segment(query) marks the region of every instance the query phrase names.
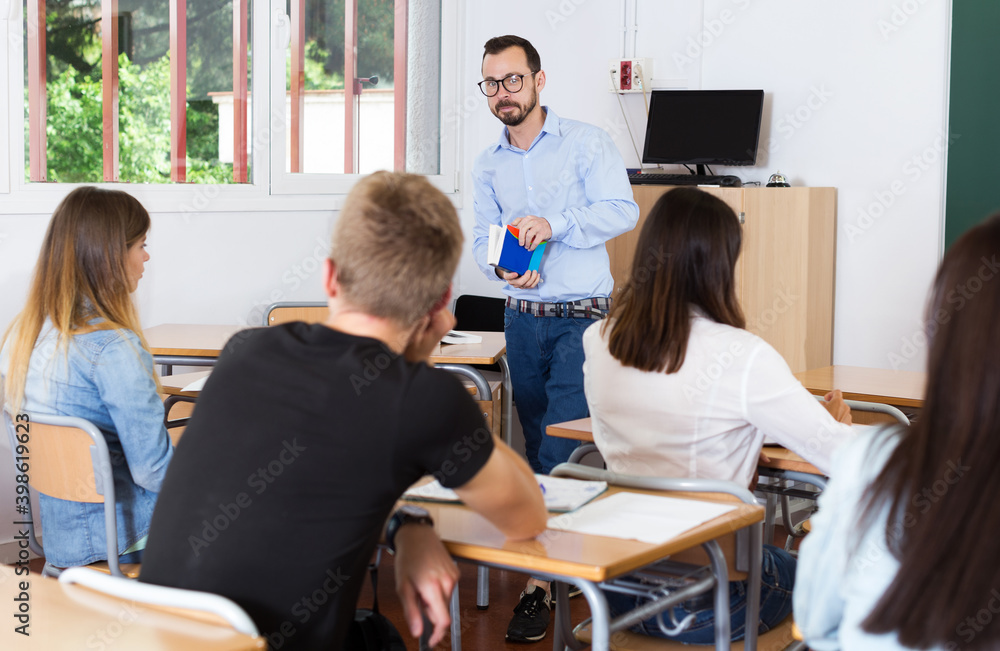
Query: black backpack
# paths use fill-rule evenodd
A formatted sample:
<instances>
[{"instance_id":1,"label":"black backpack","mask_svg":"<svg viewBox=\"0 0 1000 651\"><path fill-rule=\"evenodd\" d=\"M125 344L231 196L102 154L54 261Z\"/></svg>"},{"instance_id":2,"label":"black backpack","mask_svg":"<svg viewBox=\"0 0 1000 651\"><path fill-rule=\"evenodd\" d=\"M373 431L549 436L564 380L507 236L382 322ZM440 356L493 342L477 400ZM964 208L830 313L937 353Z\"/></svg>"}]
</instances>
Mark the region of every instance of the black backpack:
<instances>
[{"instance_id":1,"label":"black backpack","mask_svg":"<svg viewBox=\"0 0 1000 651\"><path fill-rule=\"evenodd\" d=\"M371 609L357 609L343 647L344 651L407 651L405 644L398 630L386 617L379 612L377 592L377 564L368 565L373 588L373 605Z\"/></svg>"}]
</instances>

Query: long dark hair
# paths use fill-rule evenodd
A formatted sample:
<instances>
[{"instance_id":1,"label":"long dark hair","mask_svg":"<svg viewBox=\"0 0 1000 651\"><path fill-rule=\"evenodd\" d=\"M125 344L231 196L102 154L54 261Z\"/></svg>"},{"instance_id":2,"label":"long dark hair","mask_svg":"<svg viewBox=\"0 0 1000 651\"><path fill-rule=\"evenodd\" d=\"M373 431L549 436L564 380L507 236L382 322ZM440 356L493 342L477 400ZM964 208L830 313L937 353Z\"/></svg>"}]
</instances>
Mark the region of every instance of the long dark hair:
<instances>
[{"instance_id":1,"label":"long dark hair","mask_svg":"<svg viewBox=\"0 0 1000 651\"><path fill-rule=\"evenodd\" d=\"M964 234L946 253L936 276L927 309L926 334L929 344L926 393L918 421L901 433L902 438L872 486L861 519L861 524L871 523L887 502L889 506L886 544L900 564L897 576L863 624L864 630L875 634L896 632L902 645L919 648L950 643L968 618L974 618L993 599L1000 582L1000 511L995 502L1000 490L1000 348L1000 212ZM991 626L977 628L972 639L961 641L963 649L995 648L1000 640L1000 619L994 618Z\"/></svg>"},{"instance_id":2,"label":"long dark hair","mask_svg":"<svg viewBox=\"0 0 1000 651\"><path fill-rule=\"evenodd\" d=\"M666 193L656 202L640 232L630 275L615 302L609 320L602 326L606 331L610 326L609 349L612 356L624 365L647 371L677 372L684 362L690 329L691 306L697 306L713 321L739 328L745 327L745 319L736 297L734 273L741 245L741 228L733 210L719 198L694 188L677 188Z\"/></svg>"}]
</instances>

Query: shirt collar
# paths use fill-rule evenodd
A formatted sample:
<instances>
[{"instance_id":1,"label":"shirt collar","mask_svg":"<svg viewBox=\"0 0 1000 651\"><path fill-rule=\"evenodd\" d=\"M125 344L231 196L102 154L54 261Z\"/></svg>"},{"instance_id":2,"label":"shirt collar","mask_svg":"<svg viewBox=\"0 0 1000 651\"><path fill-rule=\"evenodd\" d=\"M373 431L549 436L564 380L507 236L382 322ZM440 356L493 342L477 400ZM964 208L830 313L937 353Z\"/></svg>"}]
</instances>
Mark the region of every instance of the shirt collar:
<instances>
[{"instance_id":1,"label":"shirt collar","mask_svg":"<svg viewBox=\"0 0 1000 651\"><path fill-rule=\"evenodd\" d=\"M546 116L541 130L527 150L530 150L538 142L544 134L548 133L554 136L561 136L560 118L548 106L543 106ZM509 142L509 134L508 129L505 125L500 136L492 148L494 152L500 149L515 149Z\"/></svg>"}]
</instances>

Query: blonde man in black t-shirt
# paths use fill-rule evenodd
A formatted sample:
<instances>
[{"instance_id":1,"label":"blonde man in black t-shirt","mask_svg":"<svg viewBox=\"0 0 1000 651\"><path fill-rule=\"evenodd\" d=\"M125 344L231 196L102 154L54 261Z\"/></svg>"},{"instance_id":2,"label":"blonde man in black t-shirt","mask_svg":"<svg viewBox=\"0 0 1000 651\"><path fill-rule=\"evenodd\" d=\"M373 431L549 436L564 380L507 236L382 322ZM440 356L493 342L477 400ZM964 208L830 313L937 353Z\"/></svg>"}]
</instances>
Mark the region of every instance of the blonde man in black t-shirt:
<instances>
[{"instance_id":1,"label":"blonde man in black t-shirt","mask_svg":"<svg viewBox=\"0 0 1000 651\"><path fill-rule=\"evenodd\" d=\"M361 181L350 194L339 217L323 279L331 310L325 324L292 323L238 334L227 344L206 386L165 479L153 518L140 581L219 593L244 606L274 649L341 648L369 562L394 503L408 486L425 474L432 474L512 539L528 539L545 529L546 513L541 493L528 465L502 442L493 438L466 390L453 375L425 364L428 356L455 319L445 308L463 240L458 218L449 200L420 176L380 172ZM441 640L450 622L447 604L459 572L433 531L418 519L394 518L389 535L396 548L396 583L411 634L422 634L421 610L433 625L431 645Z\"/></svg>"}]
</instances>

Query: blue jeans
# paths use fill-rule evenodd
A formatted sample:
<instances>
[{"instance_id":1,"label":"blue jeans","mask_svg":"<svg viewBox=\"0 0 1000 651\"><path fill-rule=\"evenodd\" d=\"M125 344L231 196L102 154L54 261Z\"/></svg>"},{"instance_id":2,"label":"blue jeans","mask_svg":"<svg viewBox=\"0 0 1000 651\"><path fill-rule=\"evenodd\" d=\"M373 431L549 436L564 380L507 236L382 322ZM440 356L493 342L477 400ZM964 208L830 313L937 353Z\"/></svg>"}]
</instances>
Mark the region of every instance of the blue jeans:
<instances>
[{"instance_id":1,"label":"blue jeans","mask_svg":"<svg viewBox=\"0 0 1000 651\"><path fill-rule=\"evenodd\" d=\"M769 631L789 615L792 610L792 591L795 577L796 559L783 549L764 544L763 549L761 588L759 634ZM673 612L678 623L693 612L696 617L690 627L680 634L669 639L689 644L714 644L714 609L713 592L705 597L673 607ZM742 581L729 582L732 641L742 640L745 634L747 581ZM634 609L644 599L630 595L605 591L612 617ZM633 627L632 631L651 636L665 638L654 617L644 621ZM668 611L664 611L664 620L669 623Z\"/></svg>"},{"instance_id":2,"label":"blue jeans","mask_svg":"<svg viewBox=\"0 0 1000 651\"><path fill-rule=\"evenodd\" d=\"M584 392L582 334L595 321L585 318L539 317L505 307L504 320L507 355L514 397L525 439L526 457L534 472L547 474L558 464L566 461L579 442L574 440L547 436L543 433L548 425L586 417L589 413Z\"/></svg>"}]
</instances>

